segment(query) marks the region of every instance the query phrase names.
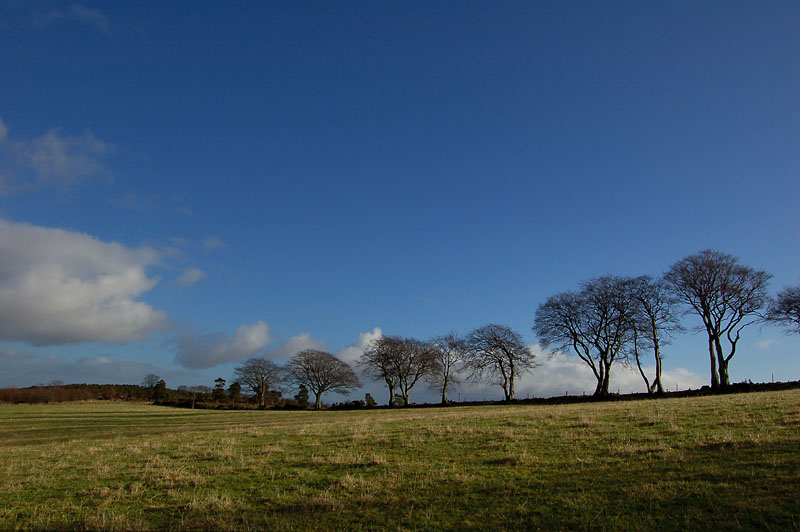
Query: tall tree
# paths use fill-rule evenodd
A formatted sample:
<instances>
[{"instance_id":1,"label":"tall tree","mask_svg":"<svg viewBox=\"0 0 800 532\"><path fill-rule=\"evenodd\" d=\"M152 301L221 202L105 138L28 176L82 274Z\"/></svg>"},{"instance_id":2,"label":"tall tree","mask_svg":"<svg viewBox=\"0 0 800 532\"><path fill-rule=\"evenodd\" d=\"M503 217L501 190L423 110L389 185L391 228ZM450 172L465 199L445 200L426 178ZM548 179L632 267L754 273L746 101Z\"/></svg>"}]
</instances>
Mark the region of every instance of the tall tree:
<instances>
[{"instance_id":1,"label":"tall tree","mask_svg":"<svg viewBox=\"0 0 800 532\"><path fill-rule=\"evenodd\" d=\"M533 329L544 347L553 347L566 351L571 350L590 367L597 381L594 396L604 396L609 394L610 371L614 362L625 355L624 348L632 339L634 309L630 291L630 279L616 276L604 276L584 282L579 292L566 292L551 297L536 310Z\"/></svg>"},{"instance_id":2,"label":"tall tree","mask_svg":"<svg viewBox=\"0 0 800 532\"><path fill-rule=\"evenodd\" d=\"M309 401L309 397L308 390L306 386L301 383L298 388L298 393L293 398L298 402L298 406L303 409L307 409Z\"/></svg>"},{"instance_id":3,"label":"tall tree","mask_svg":"<svg viewBox=\"0 0 800 532\"><path fill-rule=\"evenodd\" d=\"M220 378L215 379L214 383L215 382L212 394L213 399L218 402L222 402L226 400L225 387L226 382L225 379L220 377Z\"/></svg>"},{"instance_id":4,"label":"tall tree","mask_svg":"<svg viewBox=\"0 0 800 532\"><path fill-rule=\"evenodd\" d=\"M471 371L474 380L488 378L491 383L500 385L503 390L505 401L512 401L515 396L515 382L519 376L537 366L535 355L530 348L526 346L520 334L505 325L489 324L472 331L466 338L465 342L467 353L466 364Z\"/></svg>"},{"instance_id":5,"label":"tall tree","mask_svg":"<svg viewBox=\"0 0 800 532\"><path fill-rule=\"evenodd\" d=\"M779 292L776 299L770 301L767 313L767 320L774 323L786 327L788 331L800 334L800 286L785 288Z\"/></svg>"},{"instance_id":6,"label":"tall tree","mask_svg":"<svg viewBox=\"0 0 800 532\"><path fill-rule=\"evenodd\" d=\"M324 392L334 392L346 395L360 386L357 376L349 365L327 352L309 349L298 352L288 363L287 370L290 378L300 385L304 385L315 394L315 410L319 410L321 406L321 397Z\"/></svg>"},{"instance_id":7,"label":"tall tree","mask_svg":"<svg viewBox=\"0 0 800 532\"><path fill-rule=\"evenodd\" d=\"M266 408L269 394L270 388L275 387L281 383L283 379L283 374L281 369L274 362L261 358L254 357L249 359L239 366L234 369L234 377L241 385L250 389L256 396L262 409Z\"/></svg>"},{"instance_id":8,"label":"tall tree","mask_svg":"<svg viewBox=\"0 0 800 532\"><path fill-rule=\"evenodd\" d=\"M357 363L366 377L375 380L384 380L388 388L389 394L389 407L393 406L395 393L399 380L395 368L396 359L401 355L401 351L404 347L402 338L395 336L381 336L370 341L367 347Z\"/></svg>"},{"instance_id":9,"label":"tall tree","mask_svg":"<svg viewBox=\"0 0 800 532\"><path fill-rule=\"evenodd\" d=\"M430 349L435 362L427 378L429 384L441 392L441 403L446 405L449 401L447 395L449 386L459 384L459 375L462 370L467 352L465 340L454 333L454 331L447 334L432 338L429 343Z\"/></svg>"},{"instance_id":10,"label":"tall tree","mask_svg":"<svg viewBox=\"0 0 800 532\"><path fill-rule=\"evenodd\" d=\"M727 387L730 383L728 365L735 354L741 332L745 327L759 320L759 312L767 301L767 285L771 277L769 273L739 264L738 259L728 254L713 250L703 250L674 263L664 277L673 291L688 308L688 313L696 312L700 317L707 335L711 372L711 388ZM728 348L722 347L726 339Z\"/></svg>"},{"instance_id":11,"label":"tall tree","mask_svg":"<svg viewBox=\"0 0 800 532\"><path fill-rule=\"evenodd\" d=\"M675 309L678 302L663 280L656 280L648 276L641 276L631 280L629 286L630 294L633 299L634 312L632 350L635 361L642 377L645 382L648 393L663 393L664 389L661 381L662 371L662 359L661 346L669 343L672 333L681 330ZM642 366L640 351L647 348L652 349L655 363L655 374L651 384Z\"/></svg>"}]
</instances>

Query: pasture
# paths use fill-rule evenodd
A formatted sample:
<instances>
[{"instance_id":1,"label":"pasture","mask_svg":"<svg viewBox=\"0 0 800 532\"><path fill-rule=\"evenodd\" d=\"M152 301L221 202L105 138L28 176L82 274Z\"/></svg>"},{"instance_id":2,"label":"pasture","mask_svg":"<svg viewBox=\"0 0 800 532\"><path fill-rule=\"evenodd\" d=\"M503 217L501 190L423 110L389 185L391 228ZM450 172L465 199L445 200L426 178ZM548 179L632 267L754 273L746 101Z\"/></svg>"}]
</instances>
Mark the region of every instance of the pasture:
<instances>
[{"instance_id":1,"label":"pasture","mask_svg":"<svg viewBox=\"0 0 800 532\"><path fill-rule=\"evenodd\" d=\"M0 406L0 529L150 530L155 529L198 530L648 530L798 530L800 526L800 390L736 395L550 406L494 406L336 412L186 410L140 404L99 402L59 405Z\"/></svg>"}]
</instances>

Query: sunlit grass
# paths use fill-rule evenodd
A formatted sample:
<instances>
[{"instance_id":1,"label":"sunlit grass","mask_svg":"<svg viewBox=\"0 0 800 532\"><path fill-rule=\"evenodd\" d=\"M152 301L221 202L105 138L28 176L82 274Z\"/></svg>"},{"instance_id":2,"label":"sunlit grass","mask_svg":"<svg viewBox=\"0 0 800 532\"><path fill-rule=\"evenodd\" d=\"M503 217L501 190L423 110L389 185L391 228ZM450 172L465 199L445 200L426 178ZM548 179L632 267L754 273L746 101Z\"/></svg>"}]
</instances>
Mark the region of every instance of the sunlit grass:
<instances>
[{"instance_id":1,"label":"sunlit grass","mask_svg":"<svg viewBox=\"0 0 800 532\"><path fill-rule=\"evenodd\" d=\"M281 529L461 530L586 529L614 530L743 529L798 530L800 513L800 390L727 396L552 406L493 406L419 410L327 412L192 411L122 403L0 407L0 529Z\"/></svg>"}]
</instances>

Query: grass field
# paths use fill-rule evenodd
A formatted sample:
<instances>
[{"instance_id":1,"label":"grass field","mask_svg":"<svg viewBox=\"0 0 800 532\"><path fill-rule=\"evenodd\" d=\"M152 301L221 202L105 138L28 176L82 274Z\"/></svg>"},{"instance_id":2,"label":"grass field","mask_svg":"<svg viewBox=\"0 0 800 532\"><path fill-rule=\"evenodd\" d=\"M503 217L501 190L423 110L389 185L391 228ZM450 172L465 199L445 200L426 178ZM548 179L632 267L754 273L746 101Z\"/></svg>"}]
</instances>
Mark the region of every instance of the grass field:
<instances>
[{"instance_id":1,"label":"grass field","mask_svg":"<svg viewBox=\"0 0 800 532\"><path fill-rule=\"evenodd\" d=\"M403 530L798 530L800 526L800 390L739 395L553 406L497 406L337 412L196 411L123 403L91 403L47 406L0 406L0 529L70 529Z\"/></svg>"}]
</instances>

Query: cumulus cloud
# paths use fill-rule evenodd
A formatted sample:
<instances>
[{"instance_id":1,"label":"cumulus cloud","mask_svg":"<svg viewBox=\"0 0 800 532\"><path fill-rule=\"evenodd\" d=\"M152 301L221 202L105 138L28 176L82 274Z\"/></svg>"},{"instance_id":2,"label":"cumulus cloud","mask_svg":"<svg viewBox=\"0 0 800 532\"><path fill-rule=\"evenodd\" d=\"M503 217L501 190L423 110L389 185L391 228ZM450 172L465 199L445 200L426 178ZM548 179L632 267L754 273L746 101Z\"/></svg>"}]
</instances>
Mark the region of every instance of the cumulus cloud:
<instances>
[{"instance_id":1,"label":"cumulus cloud","mask_svg":"<svg viewBox=\"0 0 800 532\"><path fill-rule=\"evenodd\" d=\"M203 271L197 268L185 268L180 276L178 277L177 282L184 287L192 285L198 282L207 277L207 274Z\"/></svg>"},{"instance_id":2,"label":"cumulus cloud","mask_svg":"<svg viewBox=\"0 0 800 532\"><path fill-rule=\"evenodd\" d=\"M140 296L154 287L158 280L147 276L146 268L159 260L159 253L148 247L132 249L115 242L104 242L84 233L0 220L0 340L22 341L37 345L50 345L89 342L125 343L138 340L168 327L166 314L139 300Z\"/></svg>"},{"instance_id":3,"label":"cumulus cloud","mask_svg":"<svg viewBox=\"0 0 800 532\"><path fill-rule=\"evenodd\" d=\"M262 349L271 342L268 324L263 321L259 321L253 324L243 324L239 326L233 336L220 332L201 334L190 330L184 331L177 337L177 349L176 362L185 367L196 369L213 367L224 363L233 362L255 356Z\"/></svg>"},{"instance_id":4,"label":"cumulus cloud","mask_svg":"<svg viewBox=\"0 0 800 532\"><path fill-rule=\"evenodd\" d=\"M42 135L31 140L9 138L8 129L0 120L0 175L4 175L4 194L36 187L54 187L60 189L68 189L92 177L106 173L104 159L117 150L114 146L100 139L90 132L76 136L64 135L59 128L52 129Z\"/></svg>"},{"instance_id":5,"label":"cumulus cloud","mask_svg":"<svg viewBox=\"0 0 800 532\"><path fill-rule=\"evenodd\" d=\"M264 357L273 360L282 360L289 359L297 353L306 349L327 350L327 346L325 342L315 339L308 333L302 333L282 342L274 348L269 350Z\"/></svg>"},{"instance_id":6,"label":"cumulus cloud","mask_svg":"<svg viewBox=\"0 0 800 532\"><path fill-rule=\"evenodd\" d=\"M364 332L359 334L356 342L347 346L341 350L337 351L336 356L340 359L350 364L355 364L362 355L372 340L382 337L382 331L379 327L375 327L372 332Z\"/></svg>"},{"instance_id":7,"label":"cumulus cloud","mask_svg":"<svg viewBox=\"0 0 800 532\"><path fill-rule=\"evenodd\" d=\"M517 387L518 398L533 397L548 397L570 395L593 394L597 381L589 366L577 357L562 355L549 356L537 345L533 347L540 365L530 373L522 376ZM612 366L609 386L611 393L637 393L646 392L644 382L637 368L616 363ZM698 388L706 384L706 378L683 368L662 371L662 383L668 390ZM655 371L654 367L644 367L645 371L651 381Z\"/></svg>"}]
</instances>

